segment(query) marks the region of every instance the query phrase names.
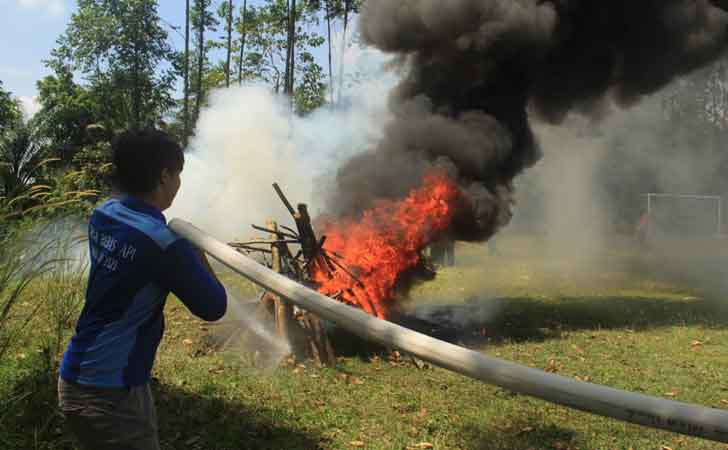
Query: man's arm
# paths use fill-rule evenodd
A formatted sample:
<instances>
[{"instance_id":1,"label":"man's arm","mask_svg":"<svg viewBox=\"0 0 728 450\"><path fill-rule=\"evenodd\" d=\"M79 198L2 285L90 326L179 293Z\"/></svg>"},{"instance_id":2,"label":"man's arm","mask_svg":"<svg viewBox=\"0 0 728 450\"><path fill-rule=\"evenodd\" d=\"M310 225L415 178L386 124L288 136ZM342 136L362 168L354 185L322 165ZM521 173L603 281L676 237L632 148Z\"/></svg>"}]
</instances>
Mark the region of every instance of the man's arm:
<instances>
[{"instance_id":1,"label":"man's arm","mask_svg":"<svg viewBox=\"0 0 728 450\"><path fill-rule=\"evenodd\" d=\"M224 288L210 267L206 257L196 249L185 239L181 239L169 247L164 253L161 274L163 284L182 301L195 316L207 321L216 321L224 316L227 306L227 296Z\"/></svg>"},{"instance_id":2,"label":"man's arm","mask_svg":"<svg viewBox=\"0 0 728 450\"><path fill-rule=\"evenodd\" d=\"M219 279L209 263L209 260L205 252L195 247L193 247L203 266L214 279L219 283Z\"/></svg>"}]
</instances>

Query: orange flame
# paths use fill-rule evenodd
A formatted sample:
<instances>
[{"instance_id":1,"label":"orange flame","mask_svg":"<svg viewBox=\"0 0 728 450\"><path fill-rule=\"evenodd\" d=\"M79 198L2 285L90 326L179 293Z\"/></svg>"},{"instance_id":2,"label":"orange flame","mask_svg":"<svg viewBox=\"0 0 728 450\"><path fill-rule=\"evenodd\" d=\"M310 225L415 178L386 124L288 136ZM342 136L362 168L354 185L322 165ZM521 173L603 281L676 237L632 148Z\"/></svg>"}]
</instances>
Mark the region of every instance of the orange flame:
<instances>
[{"instance_id":1,"label":"orange flame","mask_svg":"<svg viewBox=\"0 0 728 450\"><path fill-rule=\"evenodd\" d=\"M377 203L357 220L345 219L335 222L324 224L323 232L327 237L324 248L334 261L347 268L349 273L318 256L309 267L310 278L319 285L318 290L325 295L336 296L340 301L360 307L369 314L384 318L392 305L396 283L402 273L417 266L421 258L420 251L443 233L451 224L456 213L463 201L463 194L455 184L444 172L434 171L425 176L421 187L415 189L403 200L398 201L384 200Z\"/></svg>"}]
</instances>

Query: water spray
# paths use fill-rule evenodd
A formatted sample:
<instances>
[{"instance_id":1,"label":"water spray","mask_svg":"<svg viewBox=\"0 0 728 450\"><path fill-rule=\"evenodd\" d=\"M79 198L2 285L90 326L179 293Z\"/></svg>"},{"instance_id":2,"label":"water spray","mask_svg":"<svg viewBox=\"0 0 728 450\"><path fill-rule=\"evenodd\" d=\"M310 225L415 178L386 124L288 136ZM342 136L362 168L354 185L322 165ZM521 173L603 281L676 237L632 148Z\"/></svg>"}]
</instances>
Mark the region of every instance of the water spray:
<instances>
[{"instance_id":1,"label":"water spray","mask_svg":"<svg viewBox=\"0 0 728 450\"><path fill-rule=\"evenodd\" d=\"M728 443L728 411L659 398L580 381L495 358L445 342L369 315L362 311L331 299L272 271L221 242L214 239L189 223L176 219L170 222L170 228L242 276L308 310L367 340L410 353L437 366L516 392L579 410L636 424Z\"/></svg>"}]
</instances>

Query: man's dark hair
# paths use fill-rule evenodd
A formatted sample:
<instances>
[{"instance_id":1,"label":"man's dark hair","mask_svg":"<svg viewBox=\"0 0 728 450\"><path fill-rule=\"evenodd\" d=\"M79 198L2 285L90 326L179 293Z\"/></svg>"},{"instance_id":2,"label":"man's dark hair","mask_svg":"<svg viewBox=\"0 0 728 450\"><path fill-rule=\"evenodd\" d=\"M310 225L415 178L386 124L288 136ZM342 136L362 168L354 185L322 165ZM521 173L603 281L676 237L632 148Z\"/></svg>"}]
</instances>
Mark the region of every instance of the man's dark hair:
<instances>
[{"instance_id":1,"label":"man's dark hair","mask_svg":"<svg viewBox=\"0 0 728 450\"><path fill-rule=\"evenodd\" d=\"M112 146L114 170L114 183L117 189L130 194L142 194L154 191L160 182L163 168L172 173L181 171L184 165L184 156L182 148L171 136L164 132L156 130L142 130L140 131L127 131L117 136L112 142Z\"/></svg>"}]
</instances>

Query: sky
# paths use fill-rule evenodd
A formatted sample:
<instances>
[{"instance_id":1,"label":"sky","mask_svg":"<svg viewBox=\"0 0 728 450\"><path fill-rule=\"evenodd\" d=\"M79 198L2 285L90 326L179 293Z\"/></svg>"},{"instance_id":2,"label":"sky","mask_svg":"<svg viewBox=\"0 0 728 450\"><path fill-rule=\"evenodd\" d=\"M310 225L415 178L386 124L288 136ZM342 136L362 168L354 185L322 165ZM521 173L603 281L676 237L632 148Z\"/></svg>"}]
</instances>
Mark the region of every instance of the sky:
<instances>
[{"instance_id":1,"label":"sky","mask_svg":"<svg viewBox=\"0 0 728 450\"><path fill-rule=\"evenodd\" d=\"M43 60L48 58L57 38L63 33L72 14L76 9L76 0L0 0L0 66L0 79L3 83L3 88L22 100L27 112L34 113L38 106L32 101L36 93L36 82L51 72L43 65ZM184 45L184 2L180 0L159 0L159 13L176 49L182 49ZM233 0L237 10L242 4L242 0ZM178 31L171 30L171 26L179 27ZM256 4L260 1L252 0L248 4ZM214 0L215 9L220 0Z\"/></svg>"}]
</instances>

